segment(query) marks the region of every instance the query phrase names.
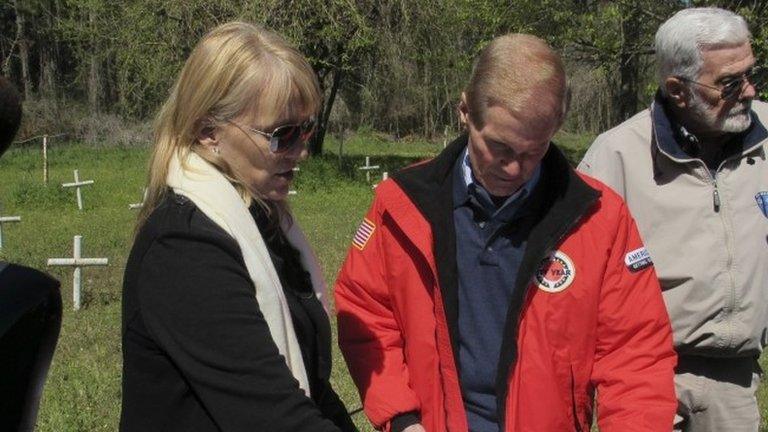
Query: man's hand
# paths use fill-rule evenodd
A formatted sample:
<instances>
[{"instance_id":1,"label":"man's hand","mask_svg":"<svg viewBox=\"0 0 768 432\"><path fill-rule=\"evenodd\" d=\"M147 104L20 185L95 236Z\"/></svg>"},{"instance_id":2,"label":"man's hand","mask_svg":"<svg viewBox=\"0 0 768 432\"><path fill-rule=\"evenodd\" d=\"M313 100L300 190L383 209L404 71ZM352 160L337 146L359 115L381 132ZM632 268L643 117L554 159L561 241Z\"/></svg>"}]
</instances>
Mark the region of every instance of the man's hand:
<instances>
[{"instance_id":1,"label":"man's hand","mask_svg":"<svg viewBox=\"0 0 768 432\"><path fill-rule=\"evenodd\" d=\"M407 427L402 431L405 432L426 432L426 430L421 424L417 423Z\"/></svg>"}]
</instances>

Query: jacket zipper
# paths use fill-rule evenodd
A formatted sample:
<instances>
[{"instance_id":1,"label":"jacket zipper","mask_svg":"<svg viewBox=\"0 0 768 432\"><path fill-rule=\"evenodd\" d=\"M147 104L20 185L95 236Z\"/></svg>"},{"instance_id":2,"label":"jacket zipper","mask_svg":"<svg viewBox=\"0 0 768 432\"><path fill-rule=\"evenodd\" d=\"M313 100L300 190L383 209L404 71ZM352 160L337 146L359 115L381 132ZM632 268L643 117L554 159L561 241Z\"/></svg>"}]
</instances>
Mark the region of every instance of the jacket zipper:
<instances>
[{"instance_id":1,"label":"jacket zipper","mask_svg":"<svg viewBox=\"0 0 768 432\"><path fill-rule=\"evenodd\" d=\"M718 213L720 209L721 203L718 189L717 180L713 179L712 183L713 187L713 201L714 211Z\"/></svg>"},{"instance_id":2,"label":"jacket zipper","mask_svg":"<svg viewBox=\"0 0 768 432\"><path fill-rule=\"evenodd\" d=\"M714 174L713 175L707 166L701 159L696 159L704 166L706 171L709 175L711 182L713 186L713 203L715 212L719 212L721 206L721 202L718 188L717 177L717 173L719 173L726 162L737 156L731 156L733 157L727 158L720 163Z\"/></svg>"},{"instance_id":3,"label":"jacket zipper","mask_svg":"<svg viewBox=\"0 0 768 432\"><path fill-rule=\"evenodd\" d=\"M735 309L736 297L736 285L733 274L734 251L733 250L733 239L726 209L721 212L721 201L718 187L717 176L726 162L730 161L730 158L721 162L714 174L707 168L703 161L699 160L710 179L713 186L713 200L714 210L719 216L723 229L727 254L726 267L730 285L726 303L723 307L723 312L729 314ZM734 332L731 325L731 321L727 316L725 321L729 323L729 329L725 346L729 347L732 343Z\"/></svg>"},{"instance_id":4,"label":"jacket zipper","mask_svg":"<svg viewBox=\"0 0 768 432\"><path fill-rule=\"evenodd\" d=\"M572 412L574 424L576 432L583 432L583 430L578 413L578 409L576 401L576 393L575 374L573 369L573 365L570 365L571 391Z\"/></svg>"}]
</instances>

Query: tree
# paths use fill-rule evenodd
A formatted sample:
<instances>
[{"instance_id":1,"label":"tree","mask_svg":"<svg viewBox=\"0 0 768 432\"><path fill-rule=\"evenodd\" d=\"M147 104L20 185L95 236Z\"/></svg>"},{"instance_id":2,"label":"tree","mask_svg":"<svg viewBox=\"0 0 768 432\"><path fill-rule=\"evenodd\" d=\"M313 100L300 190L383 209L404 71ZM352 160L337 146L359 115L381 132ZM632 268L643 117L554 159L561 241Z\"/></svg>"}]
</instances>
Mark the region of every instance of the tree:
<instances>
[{"instance_id":1,"label":"tree","mask_svg":"<svg viewBox=\"0 0 768 432\"><path fill-rule=\"evenodd\" d=\"M32 83L30 71L30 49L31 41L27 36L26 15L27 13L18 0L13 0L12 5L15 13L16 33L16 45L18 48L18 53L21 70L21 76L22 88L25 99L31 99L32 89Z\"/></svg>"},{"instance_id":2,"label":"tree","mask_svg":"<svg viewBox=\"0 0 768 432\"><path fill-rule=\"evenodd\" d=\"M760 0L635 0L422 0L215 0L131 0L115 2L104 0L13 0L0 3L0 68L21 88L27 99L44 97L48 106L62 96L67 105L87 106L89 115L113 114L146 121L152 117L169 92L173 81L196 42L215 25L237 19L259 23L284 35L307 57L317 73L324 95L318 131L310 146L311 154L321 154L325 135L332 127L333 115L342 116L349 127L369 127L396 137L412 134L432 137L457 124L455 106L468 78L474 58L493 37L510 32L533 33L545 39L562 52L582 99L572 111L581 130L600 131L637 112L651 98L656 86L653 74L653 36L661 23L688 2L696 6L717 4L746 16L754 37L753 47L760 64L768 52L768 2Z\"/></svg>"},{"instance_id":3,"label":"tree","mask_svg":"<svg viewBox=\"0 0 768 432\"><path fill-rule=\"evenodd\" d=\"M259 17L261 21L270 25L293 41L301 52L306 55L317 73L320 83L325 95L320 114L318 128L309 146L310 154L322 154L324 138L328 129L331 113L339 91L346 77L355 73L365 54L371 50L375 43L370 19L375 15L376 1L368 0L316 0L292 1L270 0L261 5L266 12Z\"/></svg>"}]
</instances>

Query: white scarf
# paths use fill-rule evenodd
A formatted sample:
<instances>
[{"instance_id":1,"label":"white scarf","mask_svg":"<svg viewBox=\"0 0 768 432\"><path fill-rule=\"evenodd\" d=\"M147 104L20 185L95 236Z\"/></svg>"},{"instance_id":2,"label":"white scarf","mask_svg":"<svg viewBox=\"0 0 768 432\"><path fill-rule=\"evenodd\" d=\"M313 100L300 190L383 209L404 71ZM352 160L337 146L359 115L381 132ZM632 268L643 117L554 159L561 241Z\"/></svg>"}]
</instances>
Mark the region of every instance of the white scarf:
<instances>
[{"instance_id":1,"label":"white scarf","mask_svg":"<svg viewBox=\"0 0 768 432\"><path fill-rule=\"evenodd\" d=\"M232 184L212 165L191 151L183 163L178 152L170 162L167 184L178 194L189 198L204 214L236 240L239 246L250 277L255 287L257 301L270 330L271 335L286 363L306 395L310 395L308 379L284 292L265 243L247 206ZM318 261L295 219L290 227L282 226L288 241L299 250L303 266L310 274L313 287L317 296L326 308L326 288Z\"/></svg>"}]
</instances>

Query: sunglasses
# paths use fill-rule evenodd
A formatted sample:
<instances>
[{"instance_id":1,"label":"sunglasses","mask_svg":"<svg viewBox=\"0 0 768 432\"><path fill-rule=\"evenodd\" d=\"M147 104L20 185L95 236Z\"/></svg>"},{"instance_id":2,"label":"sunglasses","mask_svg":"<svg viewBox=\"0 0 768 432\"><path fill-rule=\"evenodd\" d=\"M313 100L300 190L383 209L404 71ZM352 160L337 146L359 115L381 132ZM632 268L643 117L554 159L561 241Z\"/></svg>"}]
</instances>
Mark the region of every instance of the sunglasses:
<instances>
[{"instance_id":1,"label":"sunglasses","mask_svg":"<svg viewBox=\"0 0 768 432\"><path fill-rule=\"evenodd\" d=\"M282 125L277 127L271 132L262 131L251 127L239 125L231 121L229 121L239 127L244 127L250 131L263 136L269 139L269 150L273 153L277 154L284 153L294 148L299 144L303 144L311 137L315 130L317 123L316 117L312 116L304 122L297 124Z\"/></svg>"},{"instance_id":2,"label":"sunglasses","mask_svg":"<svg viewBox=\"0 0 768 432\"><path fill-rule=\"evenodd\" d=\"M704 87L720 91L720 98L724 100L736 99L741 94L746 80L755 87L759 87L764 77L763 68L757 67L753 67L739 76L725 82L721 87L717 87L701 83L685 77L679 76L677 78L683 81L695 84Z\"/></svg>"}]
</instances>

